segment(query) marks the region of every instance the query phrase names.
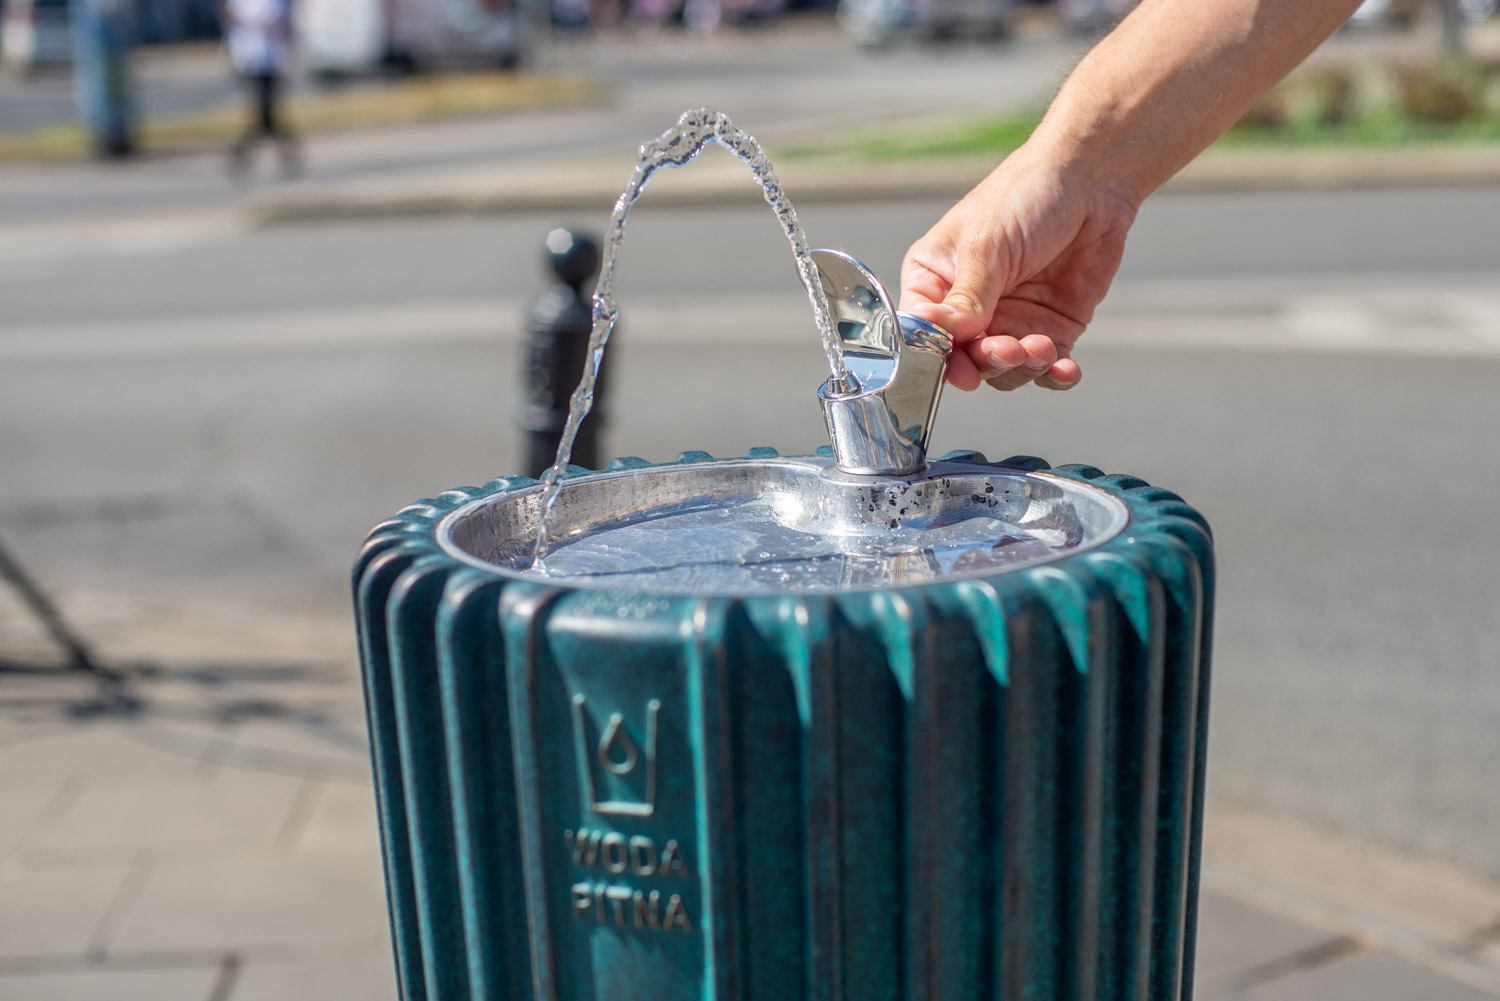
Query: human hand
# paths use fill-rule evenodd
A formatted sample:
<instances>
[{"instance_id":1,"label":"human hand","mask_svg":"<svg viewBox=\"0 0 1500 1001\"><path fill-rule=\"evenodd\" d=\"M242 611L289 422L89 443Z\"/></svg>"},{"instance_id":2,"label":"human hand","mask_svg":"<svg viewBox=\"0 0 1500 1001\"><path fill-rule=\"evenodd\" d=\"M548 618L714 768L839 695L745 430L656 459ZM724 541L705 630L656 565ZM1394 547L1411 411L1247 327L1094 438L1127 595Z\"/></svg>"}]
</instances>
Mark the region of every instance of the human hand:
<instances>
[{"instance_id":1,"label":"human hand","mask_svg":"<svg viewBox=\"0 0 1500 1001\"><path fill-rule=\"evenodd\" d=\"M1031 382L1060 391L1076 385L1083 374L1070 354L1119 267L1126 236L1140 201L1039 148L1033 141L1011 155L909 249L901 269L901 308L945 329L956 339L946 378L956 387L969 392L985 382L997 389L1012 390Z\"/></svg>"}]
</instances>

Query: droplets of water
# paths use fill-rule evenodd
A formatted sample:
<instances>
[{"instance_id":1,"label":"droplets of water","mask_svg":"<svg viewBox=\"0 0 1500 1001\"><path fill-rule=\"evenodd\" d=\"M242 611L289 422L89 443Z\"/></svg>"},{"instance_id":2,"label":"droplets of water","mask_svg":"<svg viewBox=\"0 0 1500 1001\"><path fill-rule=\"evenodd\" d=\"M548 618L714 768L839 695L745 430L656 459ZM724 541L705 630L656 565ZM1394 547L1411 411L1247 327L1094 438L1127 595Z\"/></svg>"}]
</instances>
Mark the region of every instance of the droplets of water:
<instances>
[{"instance_id":1,"label":"droplets of water","mask_svg":"<svg viewBox=\"0 0 1500 1001\"><path fill-rule=\"evenodd\" d=\"M684 113L674 127L642 146L634 173L615 205L605 236L602 266L593 299L592 328L584 373L570 400L569 414L552 467L544 473L540 520L533 558L538 569L545 573L543 559L548 549L548 518L561 487L560 479L571 458L572 448L582 422L592 408L595 387L607 342L619 315L612 293L612 280L628 214L656 172L663 167L681 167L697 158L710 143L718 144L746 164L758 182L792 246L798 273L805 287L835 385L847 381L839 339L805 235L794 210L761 147L754 138L736 128L727 116L707 107Z\"/></svg>"}]
</instances>

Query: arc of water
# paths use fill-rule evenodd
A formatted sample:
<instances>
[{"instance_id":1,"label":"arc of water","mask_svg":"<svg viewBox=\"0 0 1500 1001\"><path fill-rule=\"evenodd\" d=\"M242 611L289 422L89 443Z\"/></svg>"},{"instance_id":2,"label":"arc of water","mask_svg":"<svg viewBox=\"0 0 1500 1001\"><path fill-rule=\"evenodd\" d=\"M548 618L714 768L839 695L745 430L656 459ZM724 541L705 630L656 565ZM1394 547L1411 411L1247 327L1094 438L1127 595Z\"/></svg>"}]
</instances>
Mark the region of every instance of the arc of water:
<instances>
[{"instance_id":1,"label":"arc of water","mask_svg":"<svg viewBox=\"0 0 1500 1001\"><path fill-rule=\"evenodd\" d=\"M735 126L726 115L713 109L704 108L685 112L676 125L657 138L642 145L634 173L616 203L608 226L600 275L593 298L593 323L584 373L570 399L569 415L552 466L544 473L534 557L535 568L544 571L543 559L549 544L548 519L561 487L560 479L571 458L572 447L582 421L591 409L604 351L619 314L612 293L613 270L623 240L626 218L656 172L664 166L681 167L695 160L710 143L716 143L745 163L759 182L791 245L835 383L847 380L839 339L803 229L758 141Z\"/></svg>"}]
</instances>

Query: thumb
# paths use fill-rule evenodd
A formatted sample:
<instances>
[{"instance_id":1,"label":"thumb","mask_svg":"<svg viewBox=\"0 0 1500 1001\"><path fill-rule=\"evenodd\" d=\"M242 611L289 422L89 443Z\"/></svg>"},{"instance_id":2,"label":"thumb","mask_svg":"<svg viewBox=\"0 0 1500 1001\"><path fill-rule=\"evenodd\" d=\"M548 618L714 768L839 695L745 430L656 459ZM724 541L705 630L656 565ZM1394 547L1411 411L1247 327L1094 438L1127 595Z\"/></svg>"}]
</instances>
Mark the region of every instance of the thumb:
<instances>
[{"instance_id":1,"label":"thumb","mask_svg":"<svg viewBox=\"0 0 1500 1001\"><path fill-rule=\"evenodd\" d=\"M942 301L929 306L923 318L940 326L961 343L980 337L985 333L999 297L999 280L994 270L975 257L967 257L958 262L955 279Z\"/></svg>"}]
</instances>

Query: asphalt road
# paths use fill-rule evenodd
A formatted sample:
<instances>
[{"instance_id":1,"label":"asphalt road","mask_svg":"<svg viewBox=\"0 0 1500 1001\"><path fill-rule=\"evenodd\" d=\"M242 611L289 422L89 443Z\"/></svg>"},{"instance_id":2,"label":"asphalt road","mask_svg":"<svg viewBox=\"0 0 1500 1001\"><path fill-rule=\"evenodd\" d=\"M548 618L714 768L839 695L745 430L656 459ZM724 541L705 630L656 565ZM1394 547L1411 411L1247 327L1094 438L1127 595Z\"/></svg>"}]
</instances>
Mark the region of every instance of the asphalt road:
<instances>
[{"instance_id":1,"label":"asphalt road","mask_svg":"<svg viewBox=\"0 0 1500 1001\"><path fill-rule=\"evenodd\" d=\"M1497 630L1500 353L1500 190L1161 196L1140 217L1117 288L1079 350L1086 381L1072 393L949 394L939 416L936 447L1033 454L1133 473L1181 492L1217 529L1221 561L1211 795L1500 877L1500 796L1489 770L1500 755L1500 634ZM102 607L193 610L230 605L274 628L286 616L346 617L345 570L364 530L408 500L517 469L521 443L513 425L522 312L539 285L539 240L558 221L598 226L598 216L455 218L278 227L246 233L185 225L140 237L0 248L0 533L85 622ZM733 455L763 443L799 453L824 441L814 394L822 363L780 231L763 209L652 210L647 202L631 225L617 291L625 316L615 355L606 451L662 459L688 448ZM943 208L936 202L806 206L802 214L814 243L841 246L893 277L901 251Z\"/></svg>"}]
</instances>

